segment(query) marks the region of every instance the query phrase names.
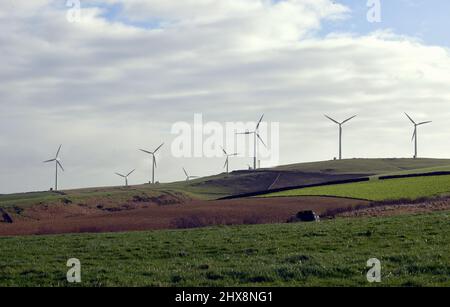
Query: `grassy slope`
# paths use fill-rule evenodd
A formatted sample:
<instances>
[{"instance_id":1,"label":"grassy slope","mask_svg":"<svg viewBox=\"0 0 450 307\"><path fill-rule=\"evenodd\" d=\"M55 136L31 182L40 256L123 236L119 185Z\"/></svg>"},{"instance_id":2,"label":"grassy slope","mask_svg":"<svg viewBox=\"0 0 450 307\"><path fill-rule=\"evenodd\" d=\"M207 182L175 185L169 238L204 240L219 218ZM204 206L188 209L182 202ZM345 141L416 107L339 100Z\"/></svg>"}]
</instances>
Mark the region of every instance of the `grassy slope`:
<instances>
[{"instance_id":1,"label":"grassy slope","mask_svg":"<svg viewBox=\"0 0 450 307\"><path fill-rule=\"evenodd\" d=\"M82 286L220 286L259 285L316 286L335 285L358 286L370 286L365 279L367 259L375 257L382 261L382 286L417 286L450 285L450 211L424 215L361 219L341 219L317 223L225 227L179 231L160 231L136 233L0 238L0 286L66 286L65 275L68 269L65 265L67 259L74 257L80 259L82 266Z\"/></svg>"},{"instance_id":2,"label":"grassy slope","mask_svg":"<svg viewBox=\"0 0 450 307\"><path fill-rule=\"evenodd\" d=\"M450 165L445 165L443 166L431 167L415 169L411 170L398 171L396 172L386 173L378 175L373 176L373 179L377 179L381 176L390 176L405 175L420 174L424 174L438 172L450 172Z\"/></svg>"},{"instance_id":3,"label":"grassy slope","mask_svg":"<svg viewBox=\"0 0 450 307\"><path fill-rule=\"evenodd\" d=\"M64 200L67 199L75 203L82 203L87 200L98 199L99 202L106 201L114 202L119 204L128 201L132 200L134 196L143 195L150 197L157 197L169 193L177 193L176 189L169 188L161 189L142 185L144 186L135 186L127 188L121 187L99 188L72 190L67 190L62 193L64 194L49 192L37 192L20 194L0 195L0 208L5 208L18 207L23 208L37 204L49 204L60 203ZM193 196L188 193L182 193L188 196Z\"/></svg>"},{"instance_id":4,"label":"grassy slope","mask_svg":"<svg viewBox=\"0 0 450 307\"><path fill-rule=\"evenodd\" d=\"M29 193L9 195L0 195L0 209L15 206L20 207L42 203L48 204L59 202L65 198L75 201L81 202L87 198L105 198L119 202L125 201L140 193L144 193L153 198L165 192L181 192L192 198L213 199L229 195L265 190L272 184L281 172L277 187L299 185L324 182L348 178L352 178L364 175L373 175L412 170L427 167L433 167L438 171L440 165L448 167L450 160L434 159L354 159L338 161L328 161L298 164L278 167L273 169L264 169L257 172L240 171L229 174L223 174L202 178L188 182L184 181L153 186L149 185L134 186L129 189L116 187L106 188L96 188L65 191L66 196L48 192Z\"/></svg>"},{"instance_id":5,"label":"grassy slope","mask_svg":"<svg viewBox=\"0 0 450 307\"><path fill-rule=\"evenodd\" d=\"M408 159L404 158L400 159L392 159L386 158L384 159L350 159L338 161L327 161L308 163L295 164L277 167L275 170L296 171L304 171L306 172L311 171L313 172L320 171L328 173L363 173L382 174L416 169L433 167L448 166L450 165L450 159Z\"/></svg>"},{"instance_id":6,"label":"grassy slope","mask_svg":"<svg viewBox=\"0 0 450 307\"><path fill-rule=\"evenodd\" d=\"M430 177L404 178L400 179L382 180L372 180L368 182L364 182L347 184L326 186L292 190L276 193L269 194L264 197L294 196L333 196L353 198L364 199L378 201L386 200L409 199L413 200L423 197L431 197L441 195L450 194L450 176L432 176Z\"/></svg>"}]
</instances>

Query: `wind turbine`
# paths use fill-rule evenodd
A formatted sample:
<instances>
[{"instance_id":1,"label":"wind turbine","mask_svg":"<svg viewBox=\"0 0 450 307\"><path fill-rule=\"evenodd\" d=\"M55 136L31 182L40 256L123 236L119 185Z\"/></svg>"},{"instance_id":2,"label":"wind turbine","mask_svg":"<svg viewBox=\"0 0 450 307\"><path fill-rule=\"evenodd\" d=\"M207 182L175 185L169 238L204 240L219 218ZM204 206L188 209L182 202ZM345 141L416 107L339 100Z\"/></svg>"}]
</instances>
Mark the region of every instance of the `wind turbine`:
<instances>
[{"instance_id":1,"label":"wind turbine","mask_svg":"<svg viewBox=\"0 0 450 307\"><path fill-rule=\"evenodd\" d=\"M226 173L229 173L229 158L231 157L238 156L238 153L230 154L229 155L223 147L222 149L226 157L226 162L225 160L224 168L226 168Z\"/></svg>"},{"instance_id":2,"label":"wind turbine","mask_svg":"<svg viewBox=\"0 0 450 307\"><path fill-rule=\"evenodd\" d=\"M355 115L347 119L342 122L339 122L332 118L326 115L323 115L327 118L338 125L339 125L339 160L342 160L342 127L343 125L351 120L357 116L358 115Z\"/></svg>"},{"instance_id":3,"label":"wind turbine","mask_svg":"<svg viewBox=\"0 0 450 307\"><path fill-rule=\"evenodd\" d=\"M58 189L58 167L61 168L62 171L64 171L64 169L61 163L61 158L60 160L59 155L62 145L60 145L58 149L54 159L51 159L43 162L46 163L55 162L55 191L59 190Z\"/></svg>"},{"instance_id":4,"label":"wind turbine","mask_svg":"<svg viewBox=\"0 0 450 307\"><path fill-rule=\"evenodd\" d=\"M125 175L118 173L114 173L117 175L125 179L125 186L128 187L128 178L135 170L135 169L133 170L126 175Z\"/></svg>"},{"instance_id":5,"label":"wind turbine","mask_svg":"<svg viewBox=\"0 0 450 307\"><path fill-rule=\"evenodd\" d=\"M158 150L165 144L163 143L155 150L153 152L142 149L139 150L141 151L148 154L152 155L152 180L152 184L155 184L155 168L157 168L156 158L155 155Z\"/></svg>"},{"instance_id":6,"label":"wind turbine","mask_svg":"<svg viewBox=\"0 0 450 307\"><path fill-rule=\"evenodd\" d=\"M187 172L185 168L183 168L184 173L186 176L186 181L188 181L192 179L199 178L198 176L190 176Z\"/></svg>"},{"instance_id":7,"label":"wind turbine","mask_svg":"<svg viewBox=\"0 0 450 307\"><path fill-rule=\"evenodd\" d=\"M419 123L416 123L405 111L405 114L413 124L414 126L414 132L412 137L412 141L415 141L415 150L414 159L418 158L418 134L417 127L423 125L427 124L432 123L432 121L428 121Z\"/></svg>"},{"instance_id":8,"label":"wind turbine","mask_svg":"<svg viewBox=\"0 0 450 307\"><path fill-rule=\"evenodd\" d=\"M264 114L263 114L258 122L254 131L247 131L243 133L235 133L238 135L254 135L254 161L253 165L254 165L253 169L256 170L257 168L257 150L258 138L264 146L267 147L263 140L262 139L259 133L259 128L262 121L264 117Z\"/></svg>"}]
</instances>

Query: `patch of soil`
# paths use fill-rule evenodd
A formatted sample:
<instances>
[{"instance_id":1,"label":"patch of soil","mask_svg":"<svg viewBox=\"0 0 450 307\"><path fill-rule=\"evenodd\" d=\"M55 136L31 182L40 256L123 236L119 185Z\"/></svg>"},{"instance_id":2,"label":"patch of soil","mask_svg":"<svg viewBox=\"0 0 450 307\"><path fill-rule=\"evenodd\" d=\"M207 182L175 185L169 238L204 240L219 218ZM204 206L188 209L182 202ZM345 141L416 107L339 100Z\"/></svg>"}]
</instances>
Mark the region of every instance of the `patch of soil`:
<instances>
[{"instance_id":1,"label":"patch of soil","mask_svg":"<svg viewBox=\"0 0 450 307\"><path fill-rule=\"evenodd\" d=\"M93 200L83 206L74 204L68 205L59 204L53 205L41 205L26 209L13 225L0 224L0 235L58 234L63 233L135 231L162 229L170 229L200 227L218 225L260 224L273 223L285 223L287 219L300 211L311 210L319 214L324 212L331 207L345 207L369 204L364 201L338 198L320 197L283 197L281 198L253 198L215 201L206 201L194 200L168 206L142 202L136 203L132 202L119 206L115 206L118 210L107 208L115 208L110 204L106 204ZM99 205L104 207L98 208Z\"/></svg>"}]
</instances>

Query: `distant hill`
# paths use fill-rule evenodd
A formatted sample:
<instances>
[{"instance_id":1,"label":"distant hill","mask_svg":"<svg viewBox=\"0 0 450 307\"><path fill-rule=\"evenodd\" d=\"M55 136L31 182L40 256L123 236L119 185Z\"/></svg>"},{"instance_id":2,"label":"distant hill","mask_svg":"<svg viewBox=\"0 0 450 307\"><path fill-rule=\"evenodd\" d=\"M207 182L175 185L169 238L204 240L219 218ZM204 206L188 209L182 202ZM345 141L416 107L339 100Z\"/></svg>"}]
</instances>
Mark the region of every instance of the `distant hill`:
<instances>
[{"instance_id":1,"label":"distant hill","mask_svg":"<svg viewBox=\"0 0 450 307\"><path fill-rule=\"evenodd\" d=\"M429 169L436 171L440 169L445 170L449 170L450 159L390 159L354 159L326 161L286 165L268 169L261 169L257 171L236 171L229 174L222 174L198 179L193 181L176 183L164 185L166 187L171 187L184 190L202 197L211 198L268 190L269 188L273 189L335 181L388 174L407 172L411 172L417 169Z\"/></svg>"},{"instance_id":2,"label":"distant hill","mask_svg":"<svg viewBox=\"0 0 450 307\"><path fill-rule=\"evenodd\" d=\"M25 193L20 194L0 195L0 207L9 207L38 204L49 204L59 202L65 198L80 202L86 199L98 198L105 199L112 203L119 203L136 196L144 194L148 197L156 198L161 197L178 198L183 197L187 199L191 198L212 199L233 195L273 189L351 179L363 177L410 172L427 169L435 171L449 170L450 159L349 159L349 160L302 163L282 166L254 171L236 171L229 174L220 174L195 180L153 185L146 184L134 186L128 188L118 187L96 188L63 191L58 193L47 192Z\"/></svg>"}]
</instances>

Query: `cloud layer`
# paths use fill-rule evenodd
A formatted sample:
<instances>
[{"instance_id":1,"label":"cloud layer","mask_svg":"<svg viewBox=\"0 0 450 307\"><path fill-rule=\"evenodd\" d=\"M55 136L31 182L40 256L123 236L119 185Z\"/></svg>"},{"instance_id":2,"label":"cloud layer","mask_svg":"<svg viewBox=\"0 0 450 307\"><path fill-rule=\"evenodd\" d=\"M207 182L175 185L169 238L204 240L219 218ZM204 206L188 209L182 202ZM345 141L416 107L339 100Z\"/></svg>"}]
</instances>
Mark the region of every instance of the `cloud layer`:
<instances>
[{"instance_id":1,"label":"cloud layer","mask_svg":"<svg viewBox=\"0 0 450 307\"><path fill-rule=\"evenodd\" d=\"M64 143L62 154L67 171L61 179L62 188L120 184L120 178L113 177L113 172L139 168L131 183L148 181L150 161L136 150L141 147L154 147L164 140L168 145L174 137L170 132L173 122L192 121L194 113L202 113L205 121L256 121L263 112L269 121L280 122L281 164L331 158L337 154L337 129L323 117L324 112L341 120L356 113L360 116L344 130L344 156L349 157L395 157L412 156L411 127L402 112L407 111L419 120L434 120L433 125L420 130L420 156L447 157L450 145L445 143L450 133L448 125L450 95L448 88L450 77L450 52L443 47L426 45L415 39L385 29L366 35L339 33L319 35L322 23L331 20L342 22L351 15L351 9L327 0L288 0L284 1L248 0L212 0L178 1L173 0L82 1L81 22L67 22L67 9L58 1L2 1L0 5L0 52L3 64L0 73L0 187L0 193L44 189L51 187L53 170L40 162L51 157L59 144ZM181 167L186 166L195 174L206 175L220 172L223 160L174 159L168 147L160 155L158 177L163 181L183 179ZM244 168L251 159L241 158L231 163L233 168Z\"/></svg>"}]
</instances>

